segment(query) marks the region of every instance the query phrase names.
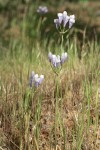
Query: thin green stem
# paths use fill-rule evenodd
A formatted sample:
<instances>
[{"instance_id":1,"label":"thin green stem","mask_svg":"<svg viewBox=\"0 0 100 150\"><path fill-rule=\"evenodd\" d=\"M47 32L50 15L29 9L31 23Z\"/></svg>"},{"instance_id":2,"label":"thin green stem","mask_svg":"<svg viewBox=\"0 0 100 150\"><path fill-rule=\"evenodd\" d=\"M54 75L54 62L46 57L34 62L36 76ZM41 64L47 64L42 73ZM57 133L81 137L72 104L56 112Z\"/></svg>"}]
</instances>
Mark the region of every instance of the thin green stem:
<instances>
[{"instance_id":1,"label":"thin green stem","mask_svg":"<svg viewBox=\"0 0 100 150\"><path fill-rule=\"evenodd\" d=\"M65 35L61 34L61 52L63 52L63 48L64 36Z\"/></svg>"}]
</instances>

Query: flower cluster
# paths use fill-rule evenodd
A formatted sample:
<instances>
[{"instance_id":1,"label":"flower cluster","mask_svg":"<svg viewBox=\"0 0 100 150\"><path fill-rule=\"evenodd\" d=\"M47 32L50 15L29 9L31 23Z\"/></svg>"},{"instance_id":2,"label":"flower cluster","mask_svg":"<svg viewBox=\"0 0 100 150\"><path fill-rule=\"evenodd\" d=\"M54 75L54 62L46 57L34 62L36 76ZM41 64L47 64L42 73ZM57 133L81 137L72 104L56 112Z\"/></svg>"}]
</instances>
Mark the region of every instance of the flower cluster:
<instances>
[{"instance_id":1,"label":"flower cluster","mask_svg":"<svg viewBox=\"0 0 100 150\"><path fill-rule=\"evenodd\" d=\"M51 62L54 67L58 67L62 65L67 59L68 56L66 52L64 54L63 52L61 56L57 55L57 56L53 54L50 52L49 51L48 57L50 62Z\"/></svg>"},{"instance_id":2,"label":"flower cluster","mask_svg":"<svg viewBox=\"0 0 100 150\"><path fill-rule=\"evenodd\" d=\"M48 8L45 6L39 6L37 10L38 13L43 14L47 13L48 12Z\"/></svg>"},{"instance_id":3,"label":"flower cluster","mask_svg":"<svg viewBox=\"0 0 100 150\"><path fill-rule=\"evenodd\" d=\"M62 23L63 25L64 29L65 27L69 21L69 27L70 29L75 22L75 15L72 15L68 16L66 11L62 12L64 13L59 13L57 14L58 18L56 19L54 19L54 23L55 23L57 30L61 25Z\"/></svg>"},{"instance_id":4,"label":"flower cluster","mask_svg":"<svg viewBox=\"0 0 100 150\"><path fill-rule=\"evenodd\" d=\"M44 75L40 75L40 78L37 73L36 75L33 70L30 77L30 87L34 86L33 85L33 83L36 88L42 83L42 82L44 78Z\"/></svg>"},{"instance_id":5,"label":"flower cluster","mask_svg":"<svg viewBox=\"0 0 100 150\"><path fill-rule=\"evenodd\" d=\"M60 27L61 30L61 27L65 28L68 22L69 26L70 29L75 22L75 16L73 15L68 16L66 11L62 12L64 13L59 13L57 14L58 18L56 19L54 19L54 23L55 23L57 29ZM51 53L50 51L48 55L49 60L53 67L57 68L62 66L62 64L66 61L68 57L67 52L62 53L61 55L57 55L56 57L56 55ZM30 78L30 85L31 89L34 83L34 87L36 87L36 88L41 84L44 79L44 75L40 75L40 78L39 75L34 73L34 71L32 71ZM39 8L37 10L38 13L43 14L47 13L48 12L48 8L45 6L39 6Z\"/></svg>"}]
</instances>

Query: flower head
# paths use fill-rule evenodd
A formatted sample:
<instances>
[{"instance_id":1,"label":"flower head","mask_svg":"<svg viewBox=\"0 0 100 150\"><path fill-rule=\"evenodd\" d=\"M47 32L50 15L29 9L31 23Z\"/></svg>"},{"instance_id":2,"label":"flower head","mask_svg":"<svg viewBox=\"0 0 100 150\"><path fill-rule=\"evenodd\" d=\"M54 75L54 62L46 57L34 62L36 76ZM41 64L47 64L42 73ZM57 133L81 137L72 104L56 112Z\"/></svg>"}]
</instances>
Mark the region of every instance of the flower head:
<instances>
[{"instance_id":1,"label":"flower head","mask_svg":"<svg viewBox=\"0 0 100 150\"><path fill-rule=\"evenodd\" d=\"M55 68L56 68L62 65L67 59L67 53L65 52L64 54L63 52L61 56L57 55L57 56L53 54L50 52L49 52L48 56L49 60Z\"/></svg>"},{"instance_id":2,"label":"flower head","mask_svg":"<svg viewBox=\"0 0 100 150\"><path fill-rule=\"evenodd\" d=\"M75 24L75 16L73 15L68 16L66 11L62 12L64 13L59 13L57 14L58 18L56 19L54 19L54 23L55 23L57 29L62 25L63 25L64 29L69 21L69 28L71 28L73 24L74 22Z\"/></svg>"},{"instance_id":3,"label":"flower head","mask_svg":"<svg viewBox=\"0 0 100 150\"><path fill-rule=\"evenodd\" d=\"M58 13L58 17L60 24L63 23L64 28L69 20L69 16L68 16L66 11L62 12L64 13Z\"/></svg>"},{"instance_id":4,"label":"flower head","mask_svg":"<svg viewBox=\"0 0 100 150\"><path fill-rule=\"evenodd\" d=\"M48 8L45 6L39 6L37 10L38 13L43 14L47 13L48 12Z\"/></svg>"},{"instance_id":5,"label":"flower head","mask_svg":"<svg viewBox=\"0 0 100 150\"><path fill-rule=\"evenodd\" d=\"M53 55L52 56L52 60L51 61L54 67L59 67L60 63L60 56L58 55L59 56Z\"/></svg>"},{"instance_id":6,"label":"flower head","mask_svg":"<svg viewBox=\"0 0 100 150\"><path fill-rule=\"evenodd\" d=\"M44 75L40 75L40 76L39 78L38 74L36 74L32 71L30 78L30 87L32 88L33 83L36 88L42 83L42 82L44 78ZM34 73L34 74L33 75L33 73Z\"/></svg>"}]
</instances>

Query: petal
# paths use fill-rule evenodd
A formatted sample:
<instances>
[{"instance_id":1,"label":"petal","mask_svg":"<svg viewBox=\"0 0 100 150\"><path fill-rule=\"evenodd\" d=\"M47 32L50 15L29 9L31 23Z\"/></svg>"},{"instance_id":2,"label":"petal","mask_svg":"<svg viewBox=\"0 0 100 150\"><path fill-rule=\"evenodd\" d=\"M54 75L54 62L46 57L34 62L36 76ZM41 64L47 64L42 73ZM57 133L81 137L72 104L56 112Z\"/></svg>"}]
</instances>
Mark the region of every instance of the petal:
<instances>
[{"instance_id":1,"label":"petal","mask_svg":"<svg viewBox=\"0 0 100 150\"><path fill-rule=\"evenodd\" d=\"M54 19L54 22L56 25L57 30L60 24L59 19Z\"/></svg>"},{"instance_id":2,"label":"petal","mask_svg":"<svg viewBox=\"0 0 100 150\"><path fill-rule=\"evenodd\" d=\"M75 23L75 15L70 15L69 17L69 21L73 23Z\"/></svg>"},{"instance_id":3,"label":"petal","mask_svg":"<svg viewBox=\"0 0 100 150\"><path fill-rule=\"evenodd\" d=\"M57 14L58 18L62 16L64 14L61 13L59 13Z\"/></svg>"},{"instance_id":4,"label":"petal","mask_svg":"<svg viewBox=\"0 0 100 150\"><path fill-rule=\"evenodd\" d=\"M69 28L71 28L73 24L73 22L69 21Z\"/></svg>"},{"instance_id":5,"label":"petal","mask_svg":"<svg viewBox=\"0 0 100 150\"><path fill-rule=\"evenodd\" d=\"M49 61L53 60L52 59L52 53L50 51L48 55Z\"/></svg>"},{"instance_id":6,"label":"petal","mask_svg":"<svg viewBox=\"0 0 100 150\"><path fill-rule=\"evenodd\" d=\"M48 12L48 8L45 6L39 6L37 10L38 13L44 14Z\"/></svg>"},{"instance_id":7,"label":"petal","mask_svg":"<svg viewBox=\"0 0 100 150\"><path fill-rule=\"evenodd\" d=\"M65 16L66 17L67 16L67 12L65 10L63 13L63 18Z\"/></svg>"},{"instance_id":8,"label":"petal","mask_svg":"<svg viewBox=\"0 0 100 150\"><path fill-rule=\"evenodd\" d=\"M30 86L31 88L34 80L34 75L35 75L34 71L32 71L29 81Z\"/></svg>"},{"instance_id":9,"label":"petal","mask_svg":"<svg viewBox=\"0 0 100 150\"><path fill-rule=\"evenodd\" d=\"M44 78L44 75L40 75L39 82L39 84L41 84Z\"/></svg>"},{"instance_id":10,"label":"petal","mask_svg":"<svg viewBox=\"0 0 100 150\"><path fill-rule=\"evenodd\" d=\"M35 82L38 78L38 74L35 74L34 77Z\"/></svg>"},{"instance_id":11,"label":"petal","mask_svg":"<svg viewBox=\"0 0 100 150\"><path fill-rule=\"evenodd\" d=\"M69 20L69 16L64 16L63 19L64 27L65 27Z\"/></svg>"},{"instance_id":12,"label":"petal","mask_svg":"<svg viewBox=\"0 0 100 150\"><path fill-rule=\"evenodd\" d=\"M56 55L52 55L52 63L55 68L56 66L56 59L57 59Z\"/></svg>"},{"instance_id":13,"label":"petal","mask_svg":"<svg viewBox=\"0 0 100 150\"><path fill-rule=\"evenodd\" d=\"M52 55L52 61L56 61L56 55Z\"/></svg>"},{"instance_id":14,"label":"petal","mask_svg":"<svg viewBox=\"0 0 100 150\"><path fill-rule=\"evenodd\" d=\"M68 19L64 19L63 22L63 23L64 28L69 20Z\"/></svg>"},{"instance_id":15,"label":"petal","mask_svg":"<svg viewBox=\"0 0 100 150\"><path fill-rule=\"evenodd\" d=\"M40 75L40 79L43 80L44 79L44 75Z\"/></svg>"},{"instance_id":16,"label":"petal","mask_svg":"<svg viewBox=\"0 0 100 150\"><path fill-rule=\"evenodd\" d=\"M39 84L38 82L35 82L34 85L36 88L40 85Z\"/></svg>"},{"instance_id":17,"label":"petal","mask_svg":"<svg viewBox=\"0 0 100 150\"><path fill-rule=\"evenodd\" d=\"M70 17L69 15L70 19L74 19L75 21L75 15L70 15Z\"/></svg>"},{"instance_id":18,"label":"petal","mask_svg":"<svg viewBox=\"0 0 100 150\"><path fill-rule=\"evenodd\" d=\"M61 64L62 64L66 61L67 57L68 57L67 52L63 53L62 52L61 60Z\"/></svg>"},{"instance_id":19,"label":"petal","mask_svg":"<svg viewBox=\"0 0 100 150\"><path fill-rule=\"evenodd\" d=\"M58 16L59 24L61 24L63 20L63 14L62 13L58 13Z\"/></svg>"},{"instance_id":20,"label":"petal","mask_svg":"<svg viewBox=\"0 0 100 150\"><path fill-rule=\"evenodd\" d=\"M64 53L66 59L68 56L67 52Z\"/></svg>"},{"instance_id":21,"label":"petal","mask_svg":"<svg viewBox=\"0 0 100 150\"><path fill-rule=\"evenodd\" d=\"M34 71L32 71L31 76L34 76L35 75Z\"/></svg>"}]
</instances>

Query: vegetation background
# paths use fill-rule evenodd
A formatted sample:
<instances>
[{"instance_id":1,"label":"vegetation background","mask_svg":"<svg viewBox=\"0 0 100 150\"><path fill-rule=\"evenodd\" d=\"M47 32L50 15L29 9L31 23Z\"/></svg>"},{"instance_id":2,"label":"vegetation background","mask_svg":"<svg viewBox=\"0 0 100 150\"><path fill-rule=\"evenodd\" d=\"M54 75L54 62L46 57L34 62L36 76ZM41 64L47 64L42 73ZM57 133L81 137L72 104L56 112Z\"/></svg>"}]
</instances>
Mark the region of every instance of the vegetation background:
<instances>
[{"instance_id":1,"label":"vegetation background","mask_svg":"<svg viewBox=\"0 0 100 150\"><path fill-rule=\"evenodd\" d=\"M91 1L93 0L47 0L0 0L0 150L77 150L100 150L100 0ZM48 52L50 51L57 54L60 52L61 42L60 37L55 27L54 22L58 12L63 12L65 9L69 14L74 14L76 18L76 21L73 27L64 37L64 43L63 47L64 51L68 53L68 61L64 64L59 76L58 85L56 89L55 85L55 75L48 60ZM43 82L36 91L29 89L29 78L32 70L39 74L44 74L45 78ZM42 17L37 13L37 9L40 5L48 7L49 12Z\"/></svg>"}]
</instances>

